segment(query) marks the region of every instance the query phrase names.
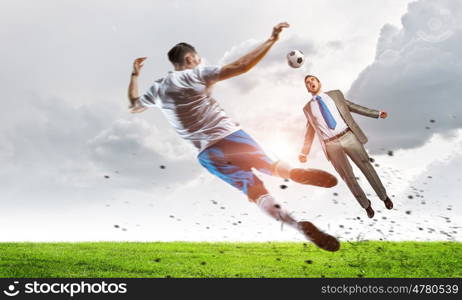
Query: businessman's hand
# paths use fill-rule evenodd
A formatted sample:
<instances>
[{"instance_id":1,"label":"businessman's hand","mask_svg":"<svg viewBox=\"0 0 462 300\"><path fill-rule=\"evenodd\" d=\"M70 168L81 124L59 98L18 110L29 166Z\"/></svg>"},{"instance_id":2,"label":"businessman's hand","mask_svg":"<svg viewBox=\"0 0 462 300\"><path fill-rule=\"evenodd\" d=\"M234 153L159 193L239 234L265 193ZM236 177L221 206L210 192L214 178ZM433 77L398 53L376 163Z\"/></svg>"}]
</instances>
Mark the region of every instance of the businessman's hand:
<instances>
[{"instance_id":1,"label":"businessman's hand","mask_svg":"<svg viewBox=\"0 0 462 300\"><path fill-rule=\"evenodd\" d=\"M388 114L388 113L384 111L380 111L379 117L383 119L387 118Z\"/></svg>"},{"instance_id":2,"label":"businessman's hand","mask_svg":"<svg viewBox=\"0 0 462 300\"><path fill-rule=\"evenodd\" d=\"M270 39L274 41L277 41L279 39L279 35L284 28L287 28L291 26L286 22L282 22L274 26L273 29Z\"/></svg>"},{"instance_id":3,"label":"businessman's hand","mask_svg":"<svg viewBox=\"0 0 462 300\"><path fill-rule=\"evenodd\" d=\"M306 163L307 161L307 155L303 154L299 154L299 158L298 156L300 162L302 163Z\"/></svg>"},{"instance_id":4,"label":"businessman's hand","mask_svg":"<svg viewBox=\"0 0 462 300\"><path fill-rule=\"evenodd\" d=\"M135 60L133 64L133 69L132 74L135 76L139 76L141 69L142 69L144 60L148 59L146 58L148 57L142 57L135 59Z\"/></svg>"}]
</instances>

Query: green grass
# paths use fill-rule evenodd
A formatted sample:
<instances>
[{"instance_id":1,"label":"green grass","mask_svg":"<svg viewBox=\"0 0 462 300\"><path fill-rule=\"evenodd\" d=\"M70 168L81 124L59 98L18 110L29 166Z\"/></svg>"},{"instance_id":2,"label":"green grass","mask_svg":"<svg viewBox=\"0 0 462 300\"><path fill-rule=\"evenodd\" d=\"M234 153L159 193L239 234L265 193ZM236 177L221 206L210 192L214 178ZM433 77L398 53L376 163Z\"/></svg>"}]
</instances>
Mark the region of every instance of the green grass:
<instances>
[{"instance_id":1,"label":"green grass","mask_svg":"<svg viewBox=\"0 0 462 300\"><path fill-rule=\"evenodd\" d=\"M320 250L311 244L295 243L192 243L186 242L154 243L111 242L86 243L0 243L0 277L191 277L355 277L462 277L462 242L386 242L368 241L354 243L344 242L339 252L331 253Z\"/></svg>"}]
</instances>

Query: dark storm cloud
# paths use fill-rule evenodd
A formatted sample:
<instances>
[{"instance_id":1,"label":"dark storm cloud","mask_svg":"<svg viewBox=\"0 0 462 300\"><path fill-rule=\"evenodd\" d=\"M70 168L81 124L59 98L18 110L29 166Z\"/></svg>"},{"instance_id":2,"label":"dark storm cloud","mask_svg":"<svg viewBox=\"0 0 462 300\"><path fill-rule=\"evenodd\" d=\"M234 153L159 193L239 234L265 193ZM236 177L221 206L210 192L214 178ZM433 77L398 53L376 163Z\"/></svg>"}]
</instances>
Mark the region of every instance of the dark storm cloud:
<instances>
[{"instance_id":1,"label":"dark storm cloud","mask_svg":"<svg viewBox=\"0 0 462 300\"><path fill-rule=\"evenodd\" d=\"M462 2L449 0L437 1L423 0L409 4L408 12L402 17L402 30L386 24L383 28L378 42L375 61L361 72L353 84L348 94L350 100L368 107L385 110L390 113L389 119L380 121L369 119L357 118L371 137L369 147L373 150L384 147L392 149L417 147L423 144L435 133L449 134L452 130L462 127L462 103L460 99L462 92L462 29Z\"/></svg>"}]
</instances>

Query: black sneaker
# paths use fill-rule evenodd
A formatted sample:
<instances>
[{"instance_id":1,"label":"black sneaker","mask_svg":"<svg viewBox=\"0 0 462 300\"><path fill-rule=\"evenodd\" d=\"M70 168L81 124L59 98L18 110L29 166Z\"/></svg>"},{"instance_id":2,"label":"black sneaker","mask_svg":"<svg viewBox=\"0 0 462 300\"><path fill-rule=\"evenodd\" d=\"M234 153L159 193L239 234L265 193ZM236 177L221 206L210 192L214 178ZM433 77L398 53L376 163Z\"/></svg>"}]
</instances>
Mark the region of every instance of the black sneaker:
<instances>
[{"instance_id":1,"label":"black sneaker","mask_svg":"<svg viewBox=\"0 0 462 300\"><path fill-rule=\"evenodd\" d=\"M310 222L306 221L298 222L298 226L299 230L303 233L308 240L312 241L315 245L324 250L334 252L340 250L340 242L334 237L318 229L315 225Z\"/></svg>"},{"instance_id":2,"label":"black sneaker","mask_svg":"<svg viewBox=\"0 0 462 300\"><path fill-rule=\"evenodd\" d=\"M298 183L309 185L311 185L328 188L336 186L338 182L335 176L325 171L317 169L311 169L295 168L290 171L290 179Z\"/></svg>"}]
</instances>

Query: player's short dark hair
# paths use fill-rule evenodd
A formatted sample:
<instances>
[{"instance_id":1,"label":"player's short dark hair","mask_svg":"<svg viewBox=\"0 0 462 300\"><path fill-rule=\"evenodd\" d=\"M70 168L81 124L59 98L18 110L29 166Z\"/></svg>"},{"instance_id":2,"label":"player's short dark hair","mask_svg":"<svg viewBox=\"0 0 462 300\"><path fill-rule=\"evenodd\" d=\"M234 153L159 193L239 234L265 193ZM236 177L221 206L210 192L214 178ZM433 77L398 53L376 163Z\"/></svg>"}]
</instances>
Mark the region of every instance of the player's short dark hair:
<instances>
[{"instance_id":1,"label":"player's short dark hair","mask_svg":"<svg viewBox=\"0 0 462 300\"><path fill-rule=\"evenodd\" d=\"M188 43L182 42L177 44L172 48L170 49L168 53L168 57L169 61L173 64L183 65L185 62L185 55L192 52L193 53L197 53L194 47Z\"/></svg>"},{"instance_id":2,"label":"player's short dark hair","mask_svg":"<svg viewBox=\"0 0 462 300\"><path fill-rule=\"evenodd\" d=\"M309 74L307 75L306 75L304 80L306 83L306 81L309 77L313 77L314 78L320 83L320 82L319 78L314 75Z\"/></svg>"}]
</instances>

